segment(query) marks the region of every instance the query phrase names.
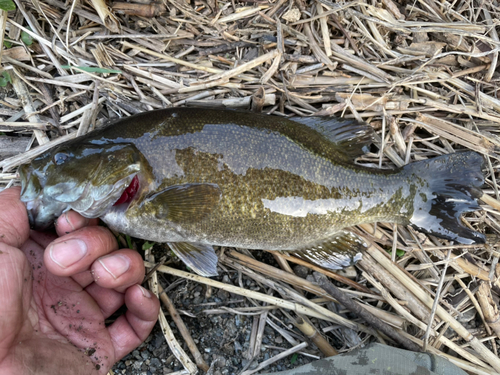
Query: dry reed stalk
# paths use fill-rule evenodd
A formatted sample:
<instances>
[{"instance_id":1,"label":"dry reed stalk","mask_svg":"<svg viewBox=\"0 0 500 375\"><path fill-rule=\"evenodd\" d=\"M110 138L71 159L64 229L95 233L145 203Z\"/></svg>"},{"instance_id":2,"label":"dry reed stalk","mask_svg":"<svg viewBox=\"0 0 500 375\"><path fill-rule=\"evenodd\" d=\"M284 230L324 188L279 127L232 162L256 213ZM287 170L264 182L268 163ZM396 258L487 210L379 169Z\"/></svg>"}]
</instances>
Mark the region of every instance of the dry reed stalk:
<instances>
[{"instance_id":1,"label":"dry reed stalk","mask_svg":"<svg viewBox=\"0 0 500 375\"><path fill-rule=\"evenodd\" d=\"M427 324L416 318L409 313L405 308L398 304L396 300L391 296L383 285L379 283L367 273L363 273L363 276L367 278L367 280L379 290L384 297L387 302L403 317L410 322L415 325L423 331L426 331L428 328ZM482 366L486 366L484 363L452 341L442 335L438 335L434 330L430 330L430 334L434 337L436 337L436 341L441 342L448 347L463 357L476 364Z\"/></svg>"},{"instance_id":2,"label":"dry reed stalk","mask_svg":"<svg viewBox=\"0 0 500 375\"><path fill-rule=\"evenodd\" d=\"M446 311L441 306L437 306L436 312L439 317L449 323L451 328L473 347L480 356L497 371L500 371L500 360L475 337ZM403 284L418 298L426 305L430 308L433 305L434 301L426 292L407 275L397 267L395 267L373 244L367 248L367 252Z\"/></svg>"},{"instance_id":3,"label":"dry reed stalk","mask_svg":"<svg viewBox=\"0 0 500 375\"><path fill-rule=\"evenodd\" d=\"M0 46L4 46L4 38L6 27L8 15L8 11L2 10L0 12ZM1 50L0 48L0 64L1 64L4 51L3 47Z\"/></svg>"},{"instance_id":4,"label":"dry reed stalk","mask_svg":"<svg viewBox=\"0 0 500 375\"><path fill-rule=\"evenodd\" d=\"M103 23L110 31L116 33L120 32L120 24L118 20L113 13L111 13L108 7L103 0L91 0L91 2L97 12Z\"/></svg>"},{"instance_id":5,"label":"dry reed stalk","mask_svg":"<svg viewBox=\"0 0 500 375\"><path fill-rule=\"evenodd\" d=\"M196 374L198 371L196 365L190 360L188 356L182 348L178 343L166 319L165 315L160 308L159 316L158 320L162 328L163 333L171 351L188 372L190 374Z\"/></svg>"},{"instance_id":6,"label":"dry reed stalk","mask_svg":"<svg viewBox=\"0 0 500 375\"><path fill-rule=\"evenodd\" d=\"M482 280L489 280L489 271L483 269L475 265L460 257L458 257L454 255L451 259L450 265L456 264L460 269L469 274ZM380 239L384 238L384 234L377 230L373 231L374 227L369 224L362 224L358 226L374 237ZM444 247L428 247L429 251L432 251L434 255L438 256L440 259L444 259L445 257L444 253L439 250ZM477 245L472 245L471 248L477 248ZM420 251L422 249L415 249L416 251ZM487 197L484 194L483 197Z\"/></svg>"},{"instance_id":7,"label":"dry reed stalk","mask_svg":"<svg viewBox=\"0 0 500 375\"><path fill-rule=\"evenodd\" d=\"M333 356L339 354L328 342L314 327L314 326L307 322L307 320L303 317L298 316L294 323L295 326L320 349L321 352L327 357Z\"/></svg>"},{"instance_id":8,"label":"dry reed stalk","mask_svg":"<svg viewBox=\"0 0 500 375\"><path fill-rule=\"evenodd\" d=\"M409 340L399 335L397 330L395 330L385 323L363 309L357 304L352 301L347 295L343 293L331 283L327 279L325 276L319 273L315 273L315 277L320 286L324 289L344 306L357 315L361 317L373 327L382 332L400 345L408 350L419 352L422 350L419 347L415 345Z\"/></svg>"},{"instance_id":9,"label":"dry reed stalk","mask_svg":"<svg viewBox=\"0 0 500 375\"><path fill-rule=\"evenodd\" d=\"M249 290L240 287L236 287L193 274L165 266L160 266L157 271L180 277L207 285L221 289L236 294L278 306L295 312L301 314L337 323L356 330L360 330L369 333L373 333L363 325L358 323L352 322L339 316L324 308L313 303L308 303L309 306L298 303L288 301ZM145 261L145 267L151 267L154 265Z\"/></svg>"},{"instance_id":10,"label":"dry reed stalk","mask_svg":"<svg viewBox=\"0 0 500 375\"><path fill-rule=\"evenodd\" d=\"M182 348L176 339L162 309L160 309L158 319L164 335L170 349L174 355L188 372L190 374L196 374L198 370L195 364L191 360ZM166 294L162 292L161 286L158 282L156 271L151 276L148 281L149 283L149 289L159 298L161 298L160 293L161 293L163 297L162 302L165 298ZM154 267L155 265L155 259L151 254L150 250L147 250L145 255Z\"/></svg>"},{"instance_id":11,"label":"dry reed stalk","mask_svg":"<svg viewBox=\"0 0 500 375\"><path fill-rule=\"evenodd\" d=\"M500 315L497 304L494 301L492 297L490 287L486 282L482 282L479 287L477 294L477 298L479 302L480 308L479 307L477 309L484 321L495 333L497 337L500 337Z\"/></svg>"},{"instance_id":12,"label":"dry reed stalk","mask_svg":"<svg viewBox=\"0 0 500 375\"><path fill-rule=\"evenodd\" d=\"M312 283L306 280L284 271L282 271L274 267L270 266L232 250L227 253L239 261L243 265L276 279L283 281L300 289L322 296L329 296L323 289ZM387 323L395 326L401 328L403 323L402 320L392 314L387 313L382 310L378 309L366 304L359 304L360 307L367 310L371 313ZM227 261L226 257L221 259L222 262Z\"/></svg>"},{"instance_id":13,"label":"dry reed stalk","mask_svg":"<svg viewBox=\"0 0 500 375\"><path fill-rule=\"evenodd\" d=\"M202 370L206 372L208 371L209 367L203 358L191 336L187 328L182 319L178 313L174 305L168 296L160 285L158 285L159 298L164 304L167 308L172 319L175 323L179 331L182 336L195 360L197 366Z\"/></svg>"},{"instance_id":14,"label":"dry reed stalk","mask_svg":"<svg viewBox=\"0 0 500 375\"><path fill-rule=\"evenodd\" d=\"M250 375L255 373L263 369L269 365L279 360L288 356L305 348L308 344L305 342L303 342L291 348L286 350L279 354L261 363L254 369L245 371L240 374L243 375Z\"/></svg>"},{"instance_id":15,"label":"dry reed stalk","mask_svg":"<svg viewBox=\"0 0 500 375\"><path fill-rule=\"evenodd\" d=\"M289 261L309 268L317 272L323 273L327 276L331 278L355 289L365 293L372 294L372 291L364 286L357 283L347 278L332 271L324 269L318 266L298 258L289 255L285 253L280 253L279 256Z\"/></svg>"}]
</instances>

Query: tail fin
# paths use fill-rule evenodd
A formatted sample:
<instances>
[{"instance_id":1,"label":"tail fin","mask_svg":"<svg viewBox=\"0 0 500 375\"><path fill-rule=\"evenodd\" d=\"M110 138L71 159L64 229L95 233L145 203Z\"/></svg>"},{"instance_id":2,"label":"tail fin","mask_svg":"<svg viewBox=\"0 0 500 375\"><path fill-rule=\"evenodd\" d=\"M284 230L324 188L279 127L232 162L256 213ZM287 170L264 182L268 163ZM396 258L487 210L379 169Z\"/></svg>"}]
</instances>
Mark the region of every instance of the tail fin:
<instances>
[{"instance_id":1,"label":"tail fin","mask_svg":"<svg viewBox=\"0 0 500 375\"><path fill-rule=\"evenodd\" d=\"M480 189L484 182L484 178L481 171L484 160L480 154L473 152L465 152L446 155L409 165L405 167L412 181L421 186L415 197L413 214L409 221L411 225L422 232L458 242L464 244L485 243L485 236L462 225L460 215L465 212L469 212L481 209L476 199L481 197L482 193Z\"/></svg>"}]
</instances>

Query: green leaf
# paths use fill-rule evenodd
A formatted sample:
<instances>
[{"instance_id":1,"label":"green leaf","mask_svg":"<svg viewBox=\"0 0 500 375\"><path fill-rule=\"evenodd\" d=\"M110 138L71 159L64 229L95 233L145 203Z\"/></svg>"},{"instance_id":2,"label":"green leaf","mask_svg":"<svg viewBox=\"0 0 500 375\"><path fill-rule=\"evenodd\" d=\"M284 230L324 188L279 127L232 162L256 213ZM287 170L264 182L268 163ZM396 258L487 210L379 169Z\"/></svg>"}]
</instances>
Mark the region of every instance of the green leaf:
<instances>
[{"instance_id":1,"label":"green leaf","mask_svg":"<svg viewBox=\"0 0 500 375\"><path fill-rule=\"evenodd\" d=\"M13 1L11 0L0 0L0 10L9 11L17 9Z\"/></svg>"},{"instance_id":2,"label":"green leaf","mask_svg":"<svg viewBox=\"0 0 500 375\"><path fill-rule=\"evenodd\" d=\"M298 357L298 354L296 353L294 353L291 358L290 363L291 365L295 365L293 364L297 361Z\"/></svg>"},{"instance_id":3,"label":"green leaf","mask_svg":"<svg viewBox=\"0 0 500 375\"><path fill-rule=\"evenodd\" d=\"M10 75L7 71L3 71L2 73L3 77L8 83L12 83L12 80Z\"/></svg>"},{"instance_id":4,"label":"green leaf","mask_svg":"<svg viewBox=\"0 0 500 375\"><path fill-rule=\"evenodd\" d=\"M21 34L21 39L25 45L30 46L33 44L33 40L31 36L32 35L30 35L24 31L22 31Z\"/></svg>"},{"instance_id":5,"label":"green leaf","mask_svg":"<svg viewBox=\"0 0 500 375\"><path fill-rule=\"evenodd\" d=\"M78 68L80 70L91 73L114 73L118 74L123 73L119 70L102 68L94 67L87 67L81 66L75 67L67 65L60 66L64 69Z\"/></svg>"},{"instance_id":6,"label":"green leaf","mask_svg":"<svg viewBox=\"0 0 500 375\"><path fill-rule=\"evenodd\" d=\"M396 249L396 253L397 257L401 257L405 255L406 254L404 250L398 249ZM387 253L392 256L392 250L386 249Z\"/></svg>"},{"instance_id":7,"label":"green leaf","mask_svg":"<svg viewBox=\"0 0 500 375\"><path fill-rule=\"evenodd\" d=\"M132 241L130 236L128 235L126 235L126 239L128 247L131 249L133 249Z\"/></svg>"},{"instance_id":8,"label":"green leaf","mask_svg":"<svg viewBox=\"0 0 500 375\"><path fill-rule=\"evenodd\" d=\"M154 243L151 243L146 241L142 246L142 250L145 251L153 247L154 245Z\"/></svg>"},{"instance_id":9,"label":"green leaf","mask_svg":"<svg viewBox=\"0 0 500 375\"><path fill-rule=\"evenodd\" d=\"M12 47L12 43L10 41L4 40L4 44L5 48L9 49L10 48Z\"/></svg>"}]
</instances>

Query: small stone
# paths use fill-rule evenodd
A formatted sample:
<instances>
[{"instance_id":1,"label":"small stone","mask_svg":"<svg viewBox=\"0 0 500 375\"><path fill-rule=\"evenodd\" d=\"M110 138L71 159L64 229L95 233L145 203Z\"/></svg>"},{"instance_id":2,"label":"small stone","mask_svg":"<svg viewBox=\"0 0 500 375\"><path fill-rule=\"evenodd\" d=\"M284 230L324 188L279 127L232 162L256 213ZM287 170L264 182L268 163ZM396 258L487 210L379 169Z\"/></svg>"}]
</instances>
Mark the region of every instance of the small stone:
<instances>
[{"instance_id":1,"label":"small stone","mask_svg":"<svg viewBox=\"0 0 500 375\"><path fill-rule=\"evenodd\" d=\"M138 350L134 350L132 353L133 357L138 360L142 359L141 358L140 353Z\"/></svg>"},{"instance_id":2,"label":"small stone","mask_svg":"<svg viewBox=\"0 0 500 375\"><path fill-rule=\"evenodd\" d=\"M156 335L154 341L153 340L153 345L156 349L160 348L160 346L166 342L166 341L163 335Z\"/></svg>"},{"instance_id":3,"label":"small stone","mask_svg":"<svg viewBox=\"0 0 500 375\"><path fill-rule=\"evenodd\" d=\"M275 342L279 344L283 343L283 339L281 335L277 335L276 339L275 337Z\"/></svg>"},{"instance_id":4,"label":"small stone","mask_svg":"<svg viewBox=\"0 0 500 375\"><path fill-rule=\"evenodd\" d=\"M238 352L243 350L242 346L241 345L238 341L235 341L234 344L234 349L237 354Z\"/></svg>"},{"instance_id":5,"label":"small stone","mask_svg":"<svg viewBox=\"0 0 500 375\"><path fill-rule=\"evenodd\" d=\"M141 353L141 357L145 360L149 358L150 357L150 353L146 350L142 352Z\"/></svg>"},{"instance_id":6,"label":"small stone","mask_svg":"<svg viewBox=\"0 0 500 375\"><path fill-rule=\"evenodd\" d=\"M226 360L223 356L214 354L213 356L214 364L216 368L220 368L225 367L226 364Z\"/></svg>"},{"instance_id":7,"label":"small stone","mask_svg":"<svg viewBox=\"0 0 500 375\"><path fill-rule=\"evenodd\" d=\"M160 368L162 365L161 361L157 358L153 358L152 360L151 358L150 365L155 367L157 368Z\"/></svg>"},{"instance_id":8,"label":"small stone","mask_svg":"<svg viewBox=\"0 0 500 375\"><path fill-rule=\"evenodd\" d=\"M309 269L307 267L299 265L293 267L293 270L296 275L302 278L306 278L309 273Z\"/></svg>"},{"instance_id":9,"label":"small stone","mask_svg":"<svg viewBox=\"0 0 500 375\"><path fill-rule=\"evenodd\" d=\"M476 315L476 311L477 312L475 309L471 309L457 316L457 320L461 323L464 324L471 321Z\"/></svg>"}]
</instances>

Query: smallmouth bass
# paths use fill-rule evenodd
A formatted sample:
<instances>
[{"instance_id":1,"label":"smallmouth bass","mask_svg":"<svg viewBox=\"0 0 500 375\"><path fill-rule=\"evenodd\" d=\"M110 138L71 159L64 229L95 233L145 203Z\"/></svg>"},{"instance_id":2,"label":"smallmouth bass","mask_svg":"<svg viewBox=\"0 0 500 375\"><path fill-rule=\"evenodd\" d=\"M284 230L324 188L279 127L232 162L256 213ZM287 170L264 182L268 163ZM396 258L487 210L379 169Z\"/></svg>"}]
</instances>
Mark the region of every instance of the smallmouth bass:
<instances>
[{"instance_id":1,"label":"smallmouth bass","mask_svg":"<svg viewBox=\"0 0 500 375\"><path fill-rule=\"evenodd\" d=\"M216 275L217 257L212 246L287 251L331 269L346 267L359 259L365 240L343 229L358 224L380 221L409 224L421 231L465 244L485 243L485 236L462 225L459 218L462 213L480 209L476 199L481 197L483 157L475 152L454 153L418 162L393 170L372 169L354 164L352 159L363 154L373 137L373 129L367 124L333 118L285 118L252 113L206 109L178 108L147 112L122 119L55 148L19 168L22 184L21 200L26 204L32 228L44 229L65 211L72 209L89 218L99 217L114 230L147 240L166 243L188 265L199 274L207 276Z\"/></svg>"}]
</instances>

